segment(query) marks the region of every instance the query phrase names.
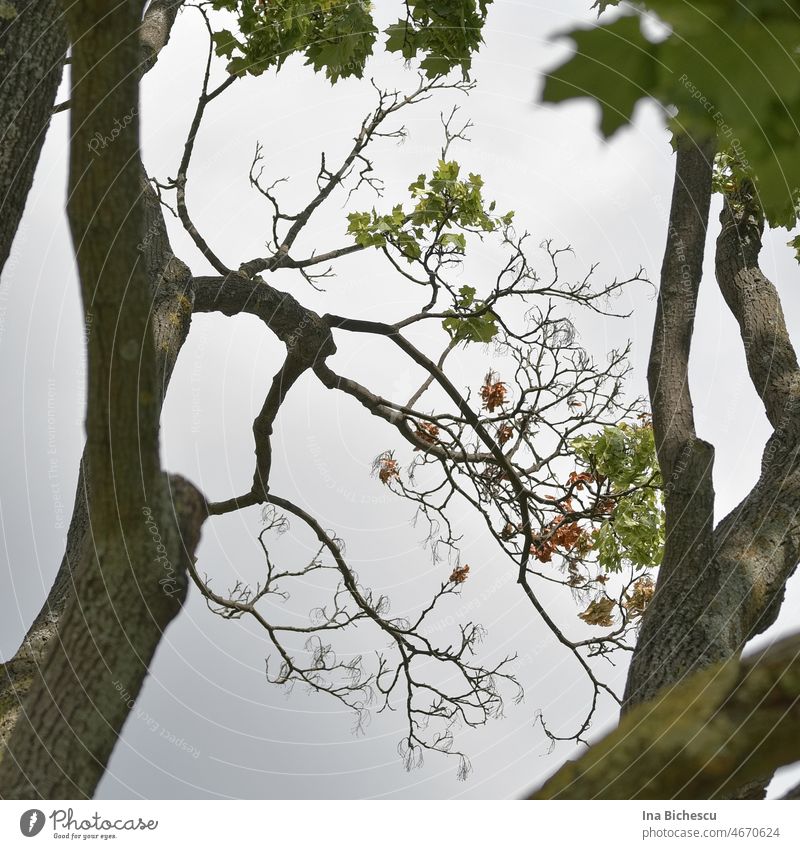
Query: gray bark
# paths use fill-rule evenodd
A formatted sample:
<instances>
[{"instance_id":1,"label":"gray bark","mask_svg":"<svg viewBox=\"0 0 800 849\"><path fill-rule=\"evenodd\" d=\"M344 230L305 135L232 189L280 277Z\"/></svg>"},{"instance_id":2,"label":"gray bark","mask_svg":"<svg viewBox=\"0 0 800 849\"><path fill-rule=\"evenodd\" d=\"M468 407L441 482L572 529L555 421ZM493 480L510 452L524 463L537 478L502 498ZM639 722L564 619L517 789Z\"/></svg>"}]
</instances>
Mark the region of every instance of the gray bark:
<instances>
[{"instance_id":1,"label":"gray bark","mask_svg":"<svg viewBox=\"0 0 800 849\"><path fill-rule=\"evenodd\" d=\"M17 720L35 674L57 634L60 620L74 588L75 576L92 555L88 508L91 486L85 474L87 459L85 453L81 463L65 552L52 588L14 657L0 667L0 745L6 743ZM141 166L139 178L145 220L143 236L137 246L148 278L151 303L151 325L156 353L157 381L157 403L160 410L178 353L188 333L191 316L192 296L190 271L172 252L159 202ZM182 2L154 0L148 7L139 35L141 53L138 70L143 73L153 65L168 42L172 26ZM30 39L26 51L32 52L34 34L18 33Z\"/></svg>"},{"instance_id":2,"label":"gray bark","mask_svg":"<svg viewBox=\"0 0 800 849\"><path fill-rule=\"evenodd\" d=\"M160 52L167 44L178 13L183 5L184 0L152 0L149 4L140 29L139 38L142 53L141 57L140 74L146 73L156 62Z\"/></svg>"},{"instance_id":3,"label":"gray bark","mask_svg":"<svg viewBox=\"0 0 800 849\"><path fill-rule=\"evenodd\" d=\"M711 185L710 152L683 140L679 146L675 188L648 376L658 456L664 475L667 540L654 598L644 616L625 691L624 712L657 696L663 689L699 669L737 656L751 638L774 623L783 600L785 584L800 560L800 416L800 369L785 323L778 292L758 266L764 222L753 186L746 182L725 197L716 249L716 281L739 326L751 380L762 400L773 432L763 452L760 479L740 504L714 528L714 494L712 484L713 448L696 436L688 378L688 362L697 292L701 273ZM738 798L763 798L771 773L764 773L729 791Z\"/></svg>"},{"instance_id":4,"label":"gray bark","mask_svg":"<svg viewBox=\"0 0 800 849\"><path fill-rule=\"evenodd\" d=\"M648 699L692 670L729 657L734 647L719 629L720 579L710 568L714 501L712 479L714 449L696 435L688 377L688 368L696 305L702 271L711 192L713 144L697 145L683 138L677 149L676 174L648 374L657 452L665 484L666 532L665 552L653 599L646 612L630 667L624 698L624 710Z\"/></svg>"},{"instance_id":5,"label":"gray bark","mask_svg":"<svg viewBox=\"0 0 800 849\"><path fill-rule=\"evenodd\" d=\"M29 691L0 761L0 785L4 798L67 798L92 796L130 708L130 697L121 698L120 690L137 695L165 627L178 612L186 587L186 562L193 554L206 513L205 499L191 485L179 479L166 480L159 467L158 434L162 384L158 381L150 315L153 299L140 251L147 230L138 145L138 79L140 6L110 3L107 8L68 5L66 15L75 49L71 110L72 132L68 213L78 264L84 308L92 320L88 335L89 373L83 480L88 483L87 516L92 545L84 543L53 642L41 664L35 664ZM122 125L103 156L95 156L89 141L107 133Z\"/></svg>"},{"instance_id":6,"label":"gray bark","mask_svg":"<svg viewBox=\"0 0 800 849\"><path fill-rule=\"evenodd\" d=\"M23 213L50 120L67 48L67 37L58 0L0 0L0 271L4 268Z\"/></svg>"}]
</instances>

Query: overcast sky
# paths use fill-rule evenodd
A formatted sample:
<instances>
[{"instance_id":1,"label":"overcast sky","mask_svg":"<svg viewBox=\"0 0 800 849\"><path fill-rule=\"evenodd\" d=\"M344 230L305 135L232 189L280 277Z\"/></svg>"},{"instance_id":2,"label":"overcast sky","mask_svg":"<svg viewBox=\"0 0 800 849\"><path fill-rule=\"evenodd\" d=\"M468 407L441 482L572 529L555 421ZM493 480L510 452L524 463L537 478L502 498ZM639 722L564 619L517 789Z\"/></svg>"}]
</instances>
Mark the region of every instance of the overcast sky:
<instances>
[{"instance_id":1,"label":"overcast sky","mask_svg":"<svg viewBox=\"0 0 800 849\"><path fill-rule=\"evenodd\" d=\"M516 671L526 691L522 705L508 705L505 718L458 738L475 767L468 782L457 782L454 761L430 754L421 769L405 773L396 750L403 728L399 714L376 716L360 737L352 733L352 716L322 695L283 691L265 681L266 640L249 623L213 617L194 589L182 614L168 630L98 793L104 797L400 798L515 797L577 753L568 743L548 755L548 742L534 719L539 708L558 730L575 730L590 691L570 655L562 651L517 589L512 568L463 508L453 518L464 533L464 559L474 567L462 593L440 615L474 617L488 628L483 658L519 653ZM588 1L516 2L494 2L473 73L478 85L468 98L447 94L406 114L407 142L375 148L376 170L387 183L386 204L401 201L409 181L435 164L441 140L438 113L457 103L474 123L471 143L454 151L467 169L483 174L487 193L538 241L547 238L575 248L565 270L576 278L597 261L600 278L629 277L641 265L657 280L672 180L672 153L656 107L640 107L634 125L608 145L597 134L597 111L588 102L555 109L536 105L544 71L569 52L569 44L552 36L581 20L592 21ZM77 282L64 212L68 116L60 113L53 120L29 202L0 288L0 396L5 399L0 457L0 599L0 654L11 656L45 597L63 552L83 438L84 360ZM264 251L266 210L246 179L256 141L264 144L269 175L293 177L282 195L289 208L307 199L322 149L332 156L344 149L375 102L370 83L350 80L332 87L295 59L281 72L239 82L210 107L197 144L188 197L196 224L231 267ZM400 445L397 437L354 402L304 378L292 391L277 421L272 489L300 502L345 540L350 561L365 582L392 595L395 614L413 609L444 576L420 545L423 530L411 526L409 505L392 497L369 472L376 454ZM252 424L283 350L259 320L198 315L179 359L163 415L163 457L166 468L190 477L214 501L242 493L253 476ZM737 329L715 287L710 265L701 295L691 364L699 434L715 444L718 518L736 504L756 479L768 425L746 373ZM145 163L152 177L173 177L199 89L205 50L203 22L192 9L181 14L168 48L143 83L142 116ZM417 301L377 257L361 254L343 261L324 295L313 292L297 275L270 280L315 309L374 318L401 318ZM620 296L617 307L635 314L625 321L575 315L582 342L596 355L633 341L631 395L642 394L655 303L652 290L641 284ZM198 567L223 588L239 577L254 580L263 564L256 542L258 509L206 523ZM376 339L342 339L332 366L391 397L408 396L422 379ZM800 333L799 270L781 232L769 235L761 261L781 292L791 332ZM345 210L335 205L316 222L304 246L325 249L345 244ZM368 68L382 86L411 87L416 75L382 54ZM288 565L311 552L309 538L294 526L275 549ZM561 593L542 596L571 634L584 636L573 603ZM477 386L490 356L484 352L453 365L456 384ZM197 274L210 271L189 240L170 220L173 249ZM779 622L759 644L792 627L800 596L794 579ZM287 615L303 617L314 601L311 584L287 605ZM616 718L608 702L599 711L592 733L607 731ZM488 245L478 260L487 270L503 256ZM790 781L785 772L774 781L771 796ZM608 673L621 690L625 668ZM381 0L379 16L394 11Z\"/></svg>"}]
</instances>

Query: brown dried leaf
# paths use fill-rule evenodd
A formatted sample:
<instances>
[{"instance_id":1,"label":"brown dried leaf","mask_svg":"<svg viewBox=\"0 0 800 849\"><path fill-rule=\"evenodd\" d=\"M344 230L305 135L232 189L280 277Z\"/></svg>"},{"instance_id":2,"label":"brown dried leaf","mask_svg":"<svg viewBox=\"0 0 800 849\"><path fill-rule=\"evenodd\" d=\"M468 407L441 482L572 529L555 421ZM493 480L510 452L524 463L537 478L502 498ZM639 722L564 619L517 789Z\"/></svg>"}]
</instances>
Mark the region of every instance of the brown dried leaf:
<instances>
[{"instance_id":1,"label":"brown dried leaf","mask_svg":"<svg viewBox=\"0 0 800 849\"><path fill-rule=\"evenodd\" d=\"M451 574L449 580L456 584L461 584L466 581L470 569L469 565L465 565L462 567L456 567Z\"/></svg>"},{"instance_id":2,"label":"brown dried leaf","mask_svg":"<svg viewBox=\"0 0 800 849\"><path fill-rule=\"evenodd\" d=\"M399 479L399 465L397 461L390 457L385 457L380 459L380 468L378 474L380 481L386 485L393 479Z\"/></svg>"},{"instance_id":3,"label":"brown dried leaf","mask_svg":"<svg viewBox=\"0 0 800 849\"><path fill-rule=\"evenodd\" d=\"M626 595L623 604L627 611L630 618L636 618L642 616L653 596L655 589L654 583L648 575L635 582L631 593Z\"/></svg>"},{"instance_id":4,"label":"brown dried leaf","mask_svg":"<svg viewBox=\"0 0 800 849\"><path fill-rule=\"evenodd\" d=\"M506 423L499 427L497 435L499 445L502 446L508 442L513 437L514 431L512 426Z\"/></svg>"},{"instance_id":5,"label":"brown dried leaf","mask_svg":"<svg viewBox=\"0 0 800 849\"><path fill-rule=\"evenodd\" d=\"M605 596L591 602L585 611L579 614L578 617L588 624L601 627L609 627L613 625L613 613L615 602L610 598Z\"/></svg>"},{"instance_id":6,"label":"brown dried leaf","mask_svg":"<svg viewBox=\"0 0 800 849\"><path fill-rule=\"evenodd\" d=\"M429 444L434 444L437 440L439 432L438 426L428 422L418 422L416 426L416 432L415 434L418 439Z\"/></svg>"},{"instance_id":7,"label":"brown dried leaf","mask_svg":"<svg viewBox=\"0 0 800 849\"><path fill-rule=\"evenodd\" d=\"M498 407L502 406L505 403L507 391L506 383L496 380L497 376L491 371L486 374L484 385L481 388L480 393L484 408L491 413Z\"/></svg>"}]
</instances>

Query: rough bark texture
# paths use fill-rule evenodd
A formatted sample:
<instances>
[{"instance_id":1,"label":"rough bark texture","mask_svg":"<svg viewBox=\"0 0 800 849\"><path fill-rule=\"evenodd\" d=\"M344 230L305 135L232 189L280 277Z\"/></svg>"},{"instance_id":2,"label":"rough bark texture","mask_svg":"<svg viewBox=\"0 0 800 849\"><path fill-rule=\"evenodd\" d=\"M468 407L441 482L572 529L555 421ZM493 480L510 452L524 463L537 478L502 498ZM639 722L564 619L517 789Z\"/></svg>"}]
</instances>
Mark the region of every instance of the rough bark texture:
<instances>
[{"instance_id":1,"label":"rough bark texture","mask_svg":"<svg viewBox=\"0 0 800 849\"><path fill-rule=\"evenodd\" d=\"M631 665L624 698L625 709L652 698L659 690L697 668L730 657L734 648L720 629L719 613L713 608L719 599L719 578L709 570L714 501L712 484L713 448L696 435L688 377L689 356L703 262L711 192L713 144L697 145L683 138L678 146L675 181L648 374L657 452L665 483L666 537L664 557L654 597L646 613Z\"/></svg>"},{"instance_id":2,"label":"rough bark texture","mask_svg":"<svg viewBox=\"0 0 800 849\"><path fill-rule=\"evenodd\" d=\"M757 261L762 247L763 217L752 186L746 183L739 190L727 196L721 216L721 230L717 241L716 274L722 294L739 325L751 381L762 400L773 431L763 453L759 480L743 501L719 523L714 535L714 552L724 571L742 571L748 589L739 613L744 640L765 630L775 621L783 598L785 585L800 559L800 461L800 373L797 358L787 330L777 290L760 269Z\"/></svg>"},{"instance_id":3,"label":"rough bark texture","mask_svg":"<svg viewBox=\"0 0 800 849\"><path fill-rule=\"evenodd\" d=\"M0 0L0 271L4 267L21 219L49 124L67 49L67 37L58 0Z\"/></svg>"},{"instance_id":4,"label":"rough bark texture","mask_svg":"<svg viewBox=\"0 0 800 849\"><path fill-rule=\"evenodd\" d=\"M16 656L4 666L0 691L0 740L8 743L7 756L0 766L0 791L5 797L38 795L49 798L92 795L129 708L128 698L137 694L163 629L180 607L187 558L191 558L208 508L201 494L187 483L172 477L167 494L157 464L157 422L175 361L188 332L192 311L219 311L230 315L246 312L259 316L285 343L293 361L303 369L335 350L329 326L290 296L266 285L260 278L192 278L189 269L172 253L159 202L141 166L138 150L125 150L137 139L136 112L121 96L123 70L101 70L103 47L96 44L88 66L103 81L104 91L73 95L73 121L81 121L83 131L73 146L73 175L87 174L74 188L70 210L81 273L90 348L90 411L100 412L85 449L64 560L46 602ZM151 15L166 10L170 26L178 4L150 4L140 35L139 71L168 42L169 26L145 26ZM120 116L129 118L96 160L87 155L99 124L115 127ZM142 514L143 505L151 508L159 538L155 542ZM180 591L164 592L165 567L180 585ZM170 552L166 564L155 555L158 541ZM128 340L142 339L135 352L119 334L131 330ZM110 537L107 550L97 544L107 531ZM119 61L119 46L109 53L109 61ZM64 702L52 692L76 694ZM105 176L93 183L100 165ZM156 374L150 390L146 374ZM138 383L139 391L121 398ZM80 193L89 178L91 191ZM93 451L106 462L92 461Z\"/></svg>"},{"instance_id":5,"label":"rough bark texture","mask_svg":"<svg viewBox=\"0 0 800 849\"><path fill-rule=\"evenodd\" d=\"M57 633L58 624L74 588L74 577L81 564L91 559L92 553L88 513L89 486L85 477L86 458L84 454L81 464L64 556L50 592L15 656L5 664L0 664L0 745L6 742L20 711L22 701L30 689L33 669L44 660L47 650ZM151 299L151 327L156 353L158 405L160 411L177 357L189 330L193 302L192 279L188 267L172 254L158 200L143 171L140 176L145 213L145 237L139 244L143 263L148 276Z\"/></svg>"},{"instance_id":6,"label":"rough bark texture","mask_svg":"<svg viewBox=\"0 0 800 849\"><path fill-rule=\"evenodd\" d=\"M137 246L148 278L151 303L150 323L154 340L157 371L157 403L160 410L178 353L188 333L193 299L190 272L186 265L173 255L169 242L160 203L143 169L139 169L139 182L145 218L144 232ZM0 667L0 746L7 741L20 713L22 703L30 688L35 670L44 660L47 650L57 635L59 622L74 588L74 576L92 556L88 509L90 485L84 475L87 457L82 458L65 553L53 585L43 606L14 657ZM168 43L171 26L182 2L152 2L148 7L140 32L140 70L146 70L154 64L160 51Z\"/></svg>"},{"instance_id":7,"label":"rough bark texture","mask_svg":"<svg viewBox=\"0 0 800 849\"><path fill-rule=\"evenodd\" d=\"M160 52L167 44L178 13L183 5L184 0L153 0L149 4L140 31L141 60L140 73L144 74L154 65Z\"/></svg>"},{"instance_id":8,"label":"rough bark texture","mask_svg":"<svg viewBox=\"0 0 800 849\"><path fill-rule=\"evenodd\" d=\"M139 31L141 5L113 4L69 5L66 14L73 44L72 132L68 213L78 264L88 332L88 390L84 481L90 481L87 518L92 540L72 577L73 589L58 626L58 637L41 666L34 668L32 685L0 763L0 786L5 797L67 798L92 796L130 707L118 689L137 694L164 629L179 610L186 587L186 558L192 556L206 512L205 499L189 484L180 480L167 481L158 464L158 424L161 397L150 320L152 299L141 247L146 228L138 147L138 97ZM112 141L99 156L90 142L99 136L110 136L116 126Z\"/></svg>"},{"instance_id":9,"label":"rough bark texture","mask_svg":"<svg viewBox=\"0 0 800 849\"><path fill-rule=\"evenodd\" d=\"M765 448L759 480L740 504L713 529L714 495L711 480L714 449L696 436L688 380L688 361L706 232L711 184L711 148L703 149L684 140L678 147L676 181L648 376L658 457L664 474L667 540L655 595L644 617L640 637L633 656L625 694L625 711L656 696L662 689L698 669L737 656L751 638L776 621L786 585L800 558L800 416L800 370L784 319L777 291L758 266L764 222L753 186L745 182L725 196L716 251L716 278L726 302L739 325L751 380L762 401L773 432ZM765 772L730 790L737 797L763 797L771 772Z\"/></svg>"},{"instance_id":10,"label":"rough bark texture","mask_svg":"<svg viewBox=\"0 0 800 849\"><path fill-rule=\"evenodd\" d=\"M656 700L627 712L617 729L590 749L581 759L566 764L530 798L535 799L706 799L727 797L737 788L800 758L800 636L796 635L743 662L737 657L697 673Z\"/></svg>"}]
</instances>

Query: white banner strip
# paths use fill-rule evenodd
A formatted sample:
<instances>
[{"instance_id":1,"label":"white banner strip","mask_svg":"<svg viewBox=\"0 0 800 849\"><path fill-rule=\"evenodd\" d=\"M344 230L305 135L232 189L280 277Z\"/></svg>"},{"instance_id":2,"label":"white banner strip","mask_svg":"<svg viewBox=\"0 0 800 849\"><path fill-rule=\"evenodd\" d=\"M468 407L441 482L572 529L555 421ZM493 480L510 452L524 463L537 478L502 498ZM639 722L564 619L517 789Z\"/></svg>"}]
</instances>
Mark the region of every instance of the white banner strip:
<instances>
[{"instance_id":1,"label":"white banner strip","mask_svg":"<svg viewBox=\"0 0 800 849\"><path fill-rule=\"evenodd\" d=\"M376 801L145 801L47 802L0 801L0 845L4 847L30 847L53 842L112 842L116 846L221 848L260 846L327 847L354 849L395 849L448 847L489 849L495 845L554 846L611 846L624 849L635 845L701 847L718 845L743 847L800 847L800 807L794 802L626 802Z\"/></svg>"}]
</instances>

